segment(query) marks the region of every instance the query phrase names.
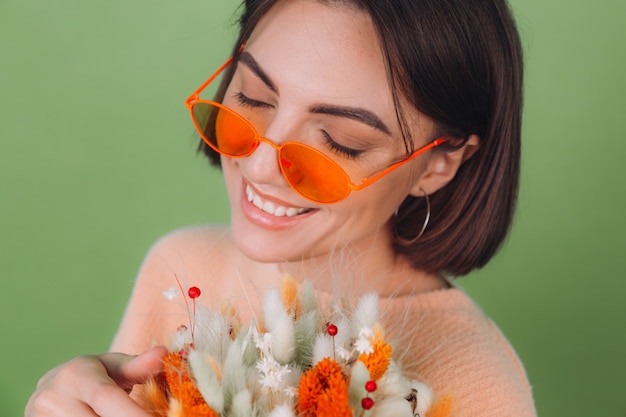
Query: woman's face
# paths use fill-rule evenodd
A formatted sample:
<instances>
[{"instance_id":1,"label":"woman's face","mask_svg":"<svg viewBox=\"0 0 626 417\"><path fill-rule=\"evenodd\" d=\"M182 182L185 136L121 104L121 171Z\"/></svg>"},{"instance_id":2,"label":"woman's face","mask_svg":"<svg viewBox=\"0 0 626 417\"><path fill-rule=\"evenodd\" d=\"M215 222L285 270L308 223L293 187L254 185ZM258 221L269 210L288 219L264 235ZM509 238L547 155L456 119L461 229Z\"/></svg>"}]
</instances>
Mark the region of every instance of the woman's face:
<instances>
[{"instance_id":1,"label":"woman's face","mask_svg":"<svg viewBox=\"0 0 626 417\"><path fill-rule=\"evenodd\" d=\"M395 110L378 38L368 15L345 6L328 6L316 1L299 0L279 2L259 23L247 43L223 102L250 120L262 135L278 144L287 141L299 141L317 148L341 165L355 184L407 156ZM235 159L222 157L222 164L231 205L231 221L234 238L241 251L251 259L263 262L296 261L323 256L343 247L366 251L367 256L391 256L389 219L402 201L413 190L428 158L427 154L393 172L361 191L352 192L344 201L330 205L311 203L292 190L281 174L275 149L263 142L250 157ZM421 146L431 140L432 121L416 112L409 114L415 147Z\"/></svg>"}]
</instances>

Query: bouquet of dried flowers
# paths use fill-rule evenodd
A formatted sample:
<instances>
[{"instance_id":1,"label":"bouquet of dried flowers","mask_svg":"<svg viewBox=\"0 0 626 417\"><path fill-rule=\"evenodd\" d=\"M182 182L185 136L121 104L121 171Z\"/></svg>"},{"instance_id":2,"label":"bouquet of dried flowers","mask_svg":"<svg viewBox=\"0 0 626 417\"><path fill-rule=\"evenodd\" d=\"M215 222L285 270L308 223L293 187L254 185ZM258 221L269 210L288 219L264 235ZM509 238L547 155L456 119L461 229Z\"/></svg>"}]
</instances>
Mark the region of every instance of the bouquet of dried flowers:
<instances>
[{"instance_id":1,"label":"bouquet of dried flowers","mask_svg":"<svg viewBox=\"0 0 626 417\"><path fill-rule=\"evenodd\" d=\"M444 417L450 415L451 403L447 397L435 402L434 393L426 384L407 378L393 358L393 349L379 320L378 295L371 293L360 298L353 310L347 310L334 304L325 315L320 310L312 286L306 282L300 290L292 279L285 278L281 288L267 292L263 304L263 318L246 328L241 325L235 311L229 308L217 313L196 307L196 300L201 294L200 288L192 287L185 292L182 285L163 294L173 299L180 290L185 299L189 316L189 325L181 326L174 336L169 354L164 358L164 373L146 383L138 401L156 417L251 417L264 416L277 417L350 416Z\"/></svg>"}]
</instances>

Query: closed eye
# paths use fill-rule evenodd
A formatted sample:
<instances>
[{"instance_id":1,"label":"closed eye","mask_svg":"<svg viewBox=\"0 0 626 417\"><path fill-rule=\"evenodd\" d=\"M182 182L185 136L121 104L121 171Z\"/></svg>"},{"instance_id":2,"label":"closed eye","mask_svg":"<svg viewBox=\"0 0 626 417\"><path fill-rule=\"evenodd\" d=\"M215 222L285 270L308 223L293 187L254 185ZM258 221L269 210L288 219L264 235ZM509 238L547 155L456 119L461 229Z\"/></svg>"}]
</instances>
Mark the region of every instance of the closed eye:
<instances>
[{"instance_id":1,"label":"closed eye","mask_svg":"<svg viewBox=\"0 0 626 417\"><path fill-rule=\"evenodd\" d=\"M329 148L334 152L342 156L352 160L357 160L363 151L362 150L358 150L351 148L346 147L334 141L330 135L325 130L321 130L325 141Z\"/></svg>"},{"instance_id":2,"label":"closed eye","mask_svg":"<svg viewBox=\"0 0 626 417\"><path fill-rule=\"evenodd\" d=\"M271 104L250 98L241 92L237 92L234 96L238 103L243 106L247 107L258 108L270 108L274 107Z\"/></svg>"}]
</instances>

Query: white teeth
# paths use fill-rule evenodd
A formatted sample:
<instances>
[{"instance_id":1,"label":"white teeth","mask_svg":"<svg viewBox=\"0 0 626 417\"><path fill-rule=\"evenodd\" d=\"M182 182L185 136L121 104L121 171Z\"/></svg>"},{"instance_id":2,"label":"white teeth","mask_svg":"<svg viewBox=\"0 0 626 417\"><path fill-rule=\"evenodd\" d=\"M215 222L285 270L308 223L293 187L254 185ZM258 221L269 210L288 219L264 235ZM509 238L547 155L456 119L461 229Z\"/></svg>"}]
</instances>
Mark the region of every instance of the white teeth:
<instances>
[{"instance_id":1,"label":"white teeth","mask_svg":"<svg viewBox=\"0 0 626 417\"><path fill-rule=\"evenodd\" d=\"M269 201L263 201L260 196L256 195L254 193L249 185L247 185L245 190L248 201L252 202L253 205L267 213L279 217L285 216L292 217L302 213L308 209L302 208L288 207L277 205Z\"/></svg>"},{"instance_id":2,"label":"white teeth","mask_svg":"<svg viewBox=\"0 0 626 417\"><path fill-rule=\"evenodd\" d=\"M262 210L268 213L274 213L274 204L268 201L264 203L263 204Z\"/></svg>"},{"instance_id":3,"label":"white teeth","mask_svg":"<svg viewBox=\"0 0 626 417\"><path fill-rule=\"evenodd\" d=\"M286 211L286 216L291 217L296 215L300 213L299 209L292 208L288 208Z\"/></svg>"}]
</instances>

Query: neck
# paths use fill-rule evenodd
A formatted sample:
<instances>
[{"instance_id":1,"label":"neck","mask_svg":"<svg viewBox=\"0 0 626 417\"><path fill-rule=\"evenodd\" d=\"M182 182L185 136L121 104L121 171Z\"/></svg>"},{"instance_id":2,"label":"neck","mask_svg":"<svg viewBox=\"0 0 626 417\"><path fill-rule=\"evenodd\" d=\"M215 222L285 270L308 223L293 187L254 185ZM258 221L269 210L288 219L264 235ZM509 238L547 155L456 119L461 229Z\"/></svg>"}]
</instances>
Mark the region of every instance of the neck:
<instances>
[{"instance_id":1,"label":"neck","mask_svg":"<svg viewBox=\"0 0 626 417\"><path fill-rule=\"evenodd\" d=\"M275 287L282 276L288 275L298 281L308 280L313 282L316 290L336 295L353 293L360 294L375 292L381 297L399 296L420 293L445 288L445 282L437 275L414 269L408 259L394 252L391 243L391 237L384 230L372 237L345 245L337 245L329 252L305 258L301 260L272 263L259 262L249 258L240 252L236 263L239 273L244 277L252 277L259 288Z\"/></svg>"},{"instance_id":2,"label":"neck","mask_svg":"<svg viewBox=\"0 0 626 417\"><path fill-rule=\"evenodd\" d=\"M373 243L336 248L329 253L295 262L284 262L272 264L277 277L289 275L298 281L307 280L312 281L317 290L337 295L342 294L374 292L378 293L380 297L392 297L431 291L445 287L440 277L413 268L407 258L397 254L393 250L390 243L383 245L378 241Z\"/></svg>"}]
</instances>

